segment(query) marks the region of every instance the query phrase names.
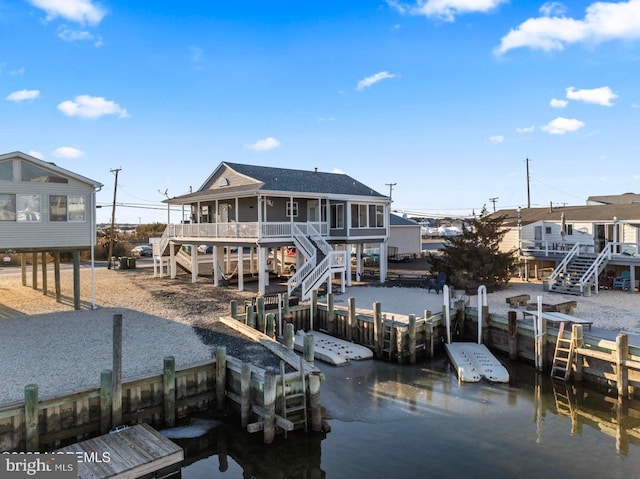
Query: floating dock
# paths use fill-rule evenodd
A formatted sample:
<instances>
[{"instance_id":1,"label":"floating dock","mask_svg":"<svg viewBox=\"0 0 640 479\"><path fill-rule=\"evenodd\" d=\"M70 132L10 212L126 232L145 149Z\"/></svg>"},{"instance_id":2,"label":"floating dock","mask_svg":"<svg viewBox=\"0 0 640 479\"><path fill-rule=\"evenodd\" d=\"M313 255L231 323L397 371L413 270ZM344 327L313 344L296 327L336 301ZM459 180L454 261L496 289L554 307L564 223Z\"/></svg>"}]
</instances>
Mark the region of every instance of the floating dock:
<instances>
[{"instance_id":1,"label":"floating dock","mask_svg":"<svg viewBox=\"0 0 640 479\"><path fill-rule=\"evenodd\" d=\"M140 424L62 448L55 452L75 453L78 458L78 479L128 479L140 477L163 478L180 471L180 464L184 457L183 449L146 424Z\"/></svg>"},{"instance_id":2,"label":"floating dock","mask_svg":"<svg viewBox=\"0 0 640 479\"><path fill-rule=\"evenodd\" d=\"M457 373L460 380L464 382L478 382L482 379L492 382L501 383L509 383L509 374L505 367L500 363L484 344L460 342L445 344L446 351Z\"/></svg>"},{"instance_id":3,"label":"floating dock","mask_svg":"<svg viewBox=\"0 0 640 479\"><path fill-rule=\"evenodd\" d=\"M304 352L304 338L307 333L313 335L314 341L314 354L315 358L333 365L338 366L346 364L352 360L361 360L373 358L373 353L369 348L316 331L305 333L302 329L295 334L294 345L295 351Z\"/></svg>"}]
</instances>

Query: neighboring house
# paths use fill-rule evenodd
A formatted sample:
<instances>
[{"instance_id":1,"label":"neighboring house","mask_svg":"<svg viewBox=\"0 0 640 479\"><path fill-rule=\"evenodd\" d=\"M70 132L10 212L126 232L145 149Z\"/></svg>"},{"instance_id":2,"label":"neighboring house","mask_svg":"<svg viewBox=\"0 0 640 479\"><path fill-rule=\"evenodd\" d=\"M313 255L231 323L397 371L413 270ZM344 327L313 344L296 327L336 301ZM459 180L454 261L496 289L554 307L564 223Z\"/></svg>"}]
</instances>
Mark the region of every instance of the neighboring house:
<instances>
[{"instance_id":1,"label":"neighboring house","mask_svg":"<svg viewBox=\"0 0 640 479\"><path fill-rule=\"evenodd\" d=\"M239 290L243 289L243 275L250 272L258 276L258 293L264 295L269 281L269 264L285 264L284 257L279 261L271 261L290 247L296 247L296 272L289 280L289 293L299 289L304 300L325 281L329 282L337 273L341 277L343 289L345 281L351 282L351 262L347 260L353 249L359 260L365 243L378 243L381 253L380 281L384 281L386 274L386 247L389 234L389 198L345 174L329 173L222 162L197 191L178 197L167 199L166 203L182 206L191 221L177 225L168 225L163 237L153 241L155 262L162 262L161 256L169 256L170 276L175 277L177 264L190 271L195 282L199 262L195 245L212 244L212 255L214 284L219 285L220 280L232 276L237 277ZM185 254L185 245L190 247L190 255ZM360 268L361 261L356 261L356 268Z\"/></svg>"},{"instance_id":2,"label":"neighboring house","mask_svg":"<svg viewBox=\"0 0 640 479\"><path fill-rule=\"evenodd\" d=\"M579 258L586 264L584 271L574 272L574 278L581 275L579 283L573 290L584 289L586 283L597 284L597 279L604 269L613 268L617 271L629 270L632 280L631 284L635 284L636 266L640 266L640 204L628 203L620 204L607 204L545 208L505 209L491 214L492 217L505 216L503 225L508 230L501 244L502 251L518 250L520 262L525 266L525 277L532 277L531 271L546 272L554 269L550 282L563 272L574 257Z\"/></svg>"},{"instance_id":3,"label":"neighboring house","mask_svg":"<svg viewBox=\"0 0 640 479\"><path fill-rule=\"evenodd\" d=\"M394 214L390 214L390 234L388 243L389 257L390 259L406 257L408 255L420 255L422 251L422 242L421 225L413 220Z\"/></svg>"},{"instance_id":4,"label":"neighboring house","mask_svg":"<svg viewBox=\"0 0 640 479\"><path fill-rule=\"evenodd\" d=\"M0 250L12 250L18 253L31 253L35 260L37 253L50 253L57 259L61 252L70 252L79 258L79 251L88 249L92 251L96 241L95 222L95 193L103 186L97 182L21 152L14 152L0 155ZM33 286L35 289L37 264L34 264ZM46 272L43 270L43 286ZM25 264L23 255L23 269ZM58 260L55 267L59 267Z\"/></svg>"},{"instance_id":5,"label":"neighboring house","mask_svg":"<svg viewBox=\"0 0 640 479\"><path fill-rule=\"evenodd\" d=\"M596 205L619 204L640 204L640 194L630 193L623 193L625 194L615 195L591 196L587 199L587 205Z\"/></svg>"}]
</instances>

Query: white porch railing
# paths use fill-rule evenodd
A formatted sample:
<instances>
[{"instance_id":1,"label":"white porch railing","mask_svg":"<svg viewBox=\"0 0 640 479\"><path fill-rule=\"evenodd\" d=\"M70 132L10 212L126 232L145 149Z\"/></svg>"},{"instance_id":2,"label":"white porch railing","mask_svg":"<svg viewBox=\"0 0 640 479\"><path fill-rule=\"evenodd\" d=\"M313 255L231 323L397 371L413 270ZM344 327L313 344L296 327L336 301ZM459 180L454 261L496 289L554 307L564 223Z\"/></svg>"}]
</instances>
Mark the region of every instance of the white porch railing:
<instances>
[{"instance_id":1,"label":"white porch railing","mask_svg":"<svg viewBox=\"0 0 640 479\"><path fill-rule=\"evenodd\" d=\"M292 238L292 228L295 226L301 229L302 233L309 236L308 227L312 228L322 236L327 236L329 230L326 222L303 223L291 222L266 222L261 224L257 222L229 222L225 223L201 223L179 224L169 224L165 230L164 236L175 238L187 237L190 238L249 238L253 239L272 238Z\"/></svg>"},{"instance_id":2,"label":"white porch railing","mask_svg":"<svg viewBox=\"0 0 640 479\"><path fill-rule=\"evenodd\" d=\"M548 278L549 284L553 284L555 280L560 274L565 272L568 265L573 258L578 255L580 247L580 243L576 243L571 250L569 250L565 256L562 261L555 269Z\"/></svg>"},{"instance_id":3,"label":"white porch railing","mask_svg":"<svg viewBox=\"0 0 640 479\"><path fill-rule=\"evenodd\" d=\"M606 265L611 258L614 244L607 242L605 246L580 279L580 291L584 293L587 283L591 283L595 285L596 293L598 292L598 277L601 271Z\"/></svg>"},{"instance_id":4,"label":"white porch railing","mask_svg":"<svg viewBox=\"0 0 640 479\"><path fill-rule=\"evenodd\" d=\"M594 254L595 248L593 244L587 243L576 243L544 241L538 241L524 240L520 242L520 250L523 252L535 255L542 255L546 256L553 255L559 255L566 254L572 250L577 244L579 248L579 254Z\"/></svg>"}]
</instances>

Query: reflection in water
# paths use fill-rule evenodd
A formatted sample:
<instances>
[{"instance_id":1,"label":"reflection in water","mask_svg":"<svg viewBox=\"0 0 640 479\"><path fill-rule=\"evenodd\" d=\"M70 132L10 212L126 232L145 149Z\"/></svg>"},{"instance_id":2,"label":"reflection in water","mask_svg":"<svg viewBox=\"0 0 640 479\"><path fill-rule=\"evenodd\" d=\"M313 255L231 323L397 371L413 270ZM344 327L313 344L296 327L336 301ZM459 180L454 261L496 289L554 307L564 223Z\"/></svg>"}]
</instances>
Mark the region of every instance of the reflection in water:
<instances>
[{"instance_id":1,"label":"reflection in water","mask_svg":"<svg viewBox=\"0 0 640 479\"><path fill-rule=\"evenodd\" d=\"M636 477L640 466L640 403L633 401L620 402L604 394L573 385L555 384L546 375L540 375L527 365L509 364L511 384L459 384L445 357L412 366L369 361L357 362L338 368L320 365L327 379L322 383L322 402L332 431L326 435L289 434L288 440L281 437L271 446L263 445L261 434L251 435L240 430L236 421L196 440L181 442L187 457L181 476L186 479L219 477L224 478L349 478L428 477L521 478L551 476L566 479Z\"/></svg>"}]
</instances>

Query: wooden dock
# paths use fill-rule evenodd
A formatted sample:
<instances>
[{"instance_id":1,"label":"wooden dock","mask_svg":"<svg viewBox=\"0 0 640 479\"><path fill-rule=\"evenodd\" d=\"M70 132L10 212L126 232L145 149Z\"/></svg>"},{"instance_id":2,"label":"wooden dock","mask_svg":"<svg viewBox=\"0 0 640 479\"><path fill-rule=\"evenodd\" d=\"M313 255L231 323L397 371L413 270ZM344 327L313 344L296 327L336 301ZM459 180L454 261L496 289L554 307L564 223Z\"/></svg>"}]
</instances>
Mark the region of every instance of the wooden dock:
<instances>
[{"instance_id":1,"label":"wooden dock","mask_svg":"<svg viewBox=\"0 0 640 479\"><path fill-rule=\"evenodd\" d=\"M180 470L180 463L184 457L183 449L146 424L139 424L119 431L107 434L59 449L57 452L75 453L78 458L78 479L84 479L126 479L145 477L160 479Z\"/></svg>"}]
</instances>

